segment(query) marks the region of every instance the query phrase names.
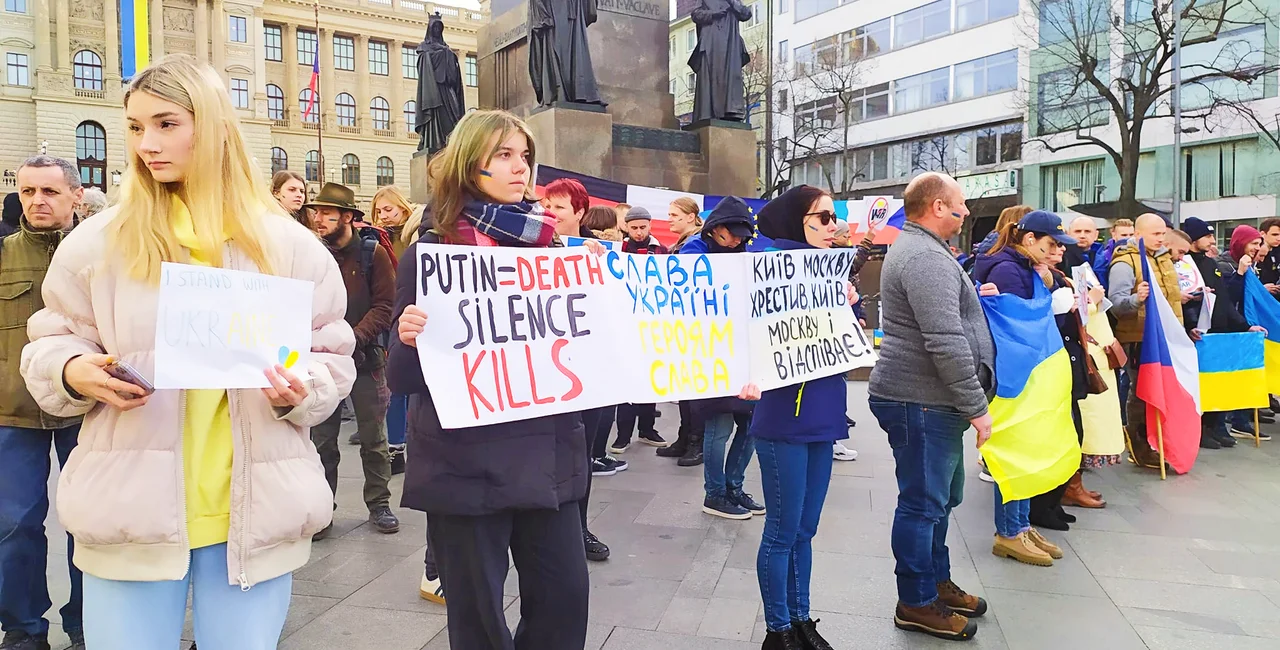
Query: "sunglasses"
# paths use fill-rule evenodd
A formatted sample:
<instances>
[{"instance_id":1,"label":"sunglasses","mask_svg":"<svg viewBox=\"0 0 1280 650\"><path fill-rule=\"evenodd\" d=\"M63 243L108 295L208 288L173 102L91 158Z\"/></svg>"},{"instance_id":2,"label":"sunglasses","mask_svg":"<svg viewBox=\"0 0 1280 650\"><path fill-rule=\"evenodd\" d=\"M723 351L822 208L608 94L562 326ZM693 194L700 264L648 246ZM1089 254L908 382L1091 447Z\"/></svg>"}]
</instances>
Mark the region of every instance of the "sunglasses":
<instances>
[{"instance_id":1,"label":"sunglasses","mask_svg":"<svg viewBox=\"0 0 1280 650\"><path fill-rule=\"evenodd\" d=\"M817 216L823 226L828 225L837 220L836 214L833 211L827 210L807 213L803 217Z\"/></svg>"}]
</instances>

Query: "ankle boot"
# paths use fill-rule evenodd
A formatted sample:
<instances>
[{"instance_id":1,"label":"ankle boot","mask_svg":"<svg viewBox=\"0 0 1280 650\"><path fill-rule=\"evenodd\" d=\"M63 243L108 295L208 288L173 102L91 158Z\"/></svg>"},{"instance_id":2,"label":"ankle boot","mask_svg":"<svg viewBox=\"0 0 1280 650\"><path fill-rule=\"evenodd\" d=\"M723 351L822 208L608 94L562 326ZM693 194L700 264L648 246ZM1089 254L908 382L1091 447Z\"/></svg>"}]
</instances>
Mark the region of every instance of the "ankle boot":
<instances>
[{"instance_id":1,"label":"ankle boot","mask_svg":"<svg viewBox=\"0 0 1280 650\"><path fill-rule=\"evenodd\" d=\"M792 620L792 630L796 630L796 634L805 650L835 650L816 630L816 625L821 619L813 620Z\"/></svg>"},{"instance_id":2,"label":"ankle boot","mask_svg":"<svg viewBox=\"0 0 1280 650\"><path fill-rule=\"evenodd\" d=\"M690 434L686 450L677 462L680 467L689 467L698 466L703 463L703 436L700 434Z\"/></svg>"},{"instance_id":3,"label":"ankle boot","mask_svg":"<svg viewBox=\"0 0 1280 650\"><path fill-rule=\"evenodd\" d=\"M655 454L659 457L670 458L680 458L684 456L687 451L688 445L688 437L681 434L673 444L667 447L657 449Z\"/></svg>"},{"instance_id":4,"label":"ankle boot","mask_svg":"<svg viewBox=\"0 0 1280 650\"><path fill-rule=\"evenodd\" d=\"M1081 473L1077 471L1068 482L1065 490L1061 499L1061 505L1096 509L1105 507L1106 502L1095 498L1086 491L1083 486Z\"/></svg>"},{"instance_id":5,"label":"ankle boot","mask_svg":"<svg viewBox=\"0 0 1280 650\"><path fill-rule=\"evenodd\" d=\"M762 650L806 650L805 646L799 635L797 630L793 627L781 632L775 631L768 631L766 637L761 646Z\"/></svg>"}]
</instances>

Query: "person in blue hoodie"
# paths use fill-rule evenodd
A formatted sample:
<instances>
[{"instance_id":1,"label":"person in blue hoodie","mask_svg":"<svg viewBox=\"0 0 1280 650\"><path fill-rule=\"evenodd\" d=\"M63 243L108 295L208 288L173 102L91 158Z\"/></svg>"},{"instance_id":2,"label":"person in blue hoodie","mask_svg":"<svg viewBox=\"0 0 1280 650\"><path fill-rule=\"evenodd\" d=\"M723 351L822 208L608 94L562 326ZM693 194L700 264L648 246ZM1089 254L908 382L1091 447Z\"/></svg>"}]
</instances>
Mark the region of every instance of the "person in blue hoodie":
<instances>
[{"instance_id":1,"label":"person in blue hoodie","mask_svg":"<svg viewBox=\"0 0 1280 650\"><path fill-rule=\"evenodd\" d=\"M751 429L760 465L767 513L757 560L757 571L767 627L763 650L830 650L832 646L819 635L809 612L812 545L828 489L833 466L832 444L849 436L844 415L848 393L843 373L836 374L764 392L757 403ZM764 207L758 216L760 234L773 240L770 250L806 250L831 248L837 230L833 199L825 190L804 184L790 189Z\"/></svg>"}]
</instances>

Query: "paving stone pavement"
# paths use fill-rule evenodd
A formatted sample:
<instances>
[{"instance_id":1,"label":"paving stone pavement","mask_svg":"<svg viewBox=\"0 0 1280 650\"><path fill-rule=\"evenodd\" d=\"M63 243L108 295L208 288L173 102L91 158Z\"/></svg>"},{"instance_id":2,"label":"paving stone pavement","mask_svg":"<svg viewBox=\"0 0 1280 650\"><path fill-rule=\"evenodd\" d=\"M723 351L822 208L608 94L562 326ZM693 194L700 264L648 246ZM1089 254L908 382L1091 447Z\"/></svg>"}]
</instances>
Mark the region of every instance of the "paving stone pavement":
<instances>
[{"instance_id":1,"label":"paving stone pavement","mask_svg":"<svg viewBox=\"0 0 1280 650\"><path fill-rule=\"evenodd\" d=\"M996 649L1280 649L1280 440L1203 453L1192 473L1160 482L1158 475L1126 465L1090 473L1085 484L1104 493L1109 505L1100 511L1071 510L1080 518L1069 533L1045 532L1067 555L1052 568L1033 567L994 557L988 552L993 532L991 487L977 480L976 449L966 446L966 500L953 516L949 539L955 581L991 602L974 643L958 645L896 630L890 620L896 598L889 533L897 493L890 447L866 407L866 383L850 383L849 414L859 422L848 445L860 451L856 462L837 463L815 546L812 607L824 633L836 649L969 648ZM596 481L590 509L591 529L613 549L610 561L592 564L588 650L745 650L759 647L765 631L754 567L763 518L738 523L701 514L701 468L680 468L637 444L623 456L631 469ZM403 528L397 535L380 535L369 527L361 497L362 478L357 449L344 444L335 535L315 544L310 563L295 574L293 602L280 645L281 649L447 650L445 608L418 599L424 544L424 515L397 507ZM66 599L67 581L60 528L50 516L50 580L56 609ZM659 431L672 440L679 416L674 405L662 405ZM509 622L519 620L519 600L513 569L506 588ZM753 461L746 488L759 496L759 468ZM57 625L52 634L55 649L67 644ZM395 478L392 489L397 503L403 478Z\"/></svg>"}]
</instances>

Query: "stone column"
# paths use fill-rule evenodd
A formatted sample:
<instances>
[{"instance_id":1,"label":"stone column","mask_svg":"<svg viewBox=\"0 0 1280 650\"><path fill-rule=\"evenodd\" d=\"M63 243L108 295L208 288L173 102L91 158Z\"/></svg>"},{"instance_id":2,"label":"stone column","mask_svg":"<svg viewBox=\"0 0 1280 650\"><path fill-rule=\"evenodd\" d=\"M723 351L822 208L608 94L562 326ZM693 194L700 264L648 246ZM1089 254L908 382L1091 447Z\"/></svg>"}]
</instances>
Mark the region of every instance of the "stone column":
<instances>
[{"instance_id":1,"label":"stone column","mask_svg":"<svg viewBox=\"0 0 1280 650\"><path fill-rule=\"evenodd\" d=\"M49 69L53 68L52 57L52 47L50 41L51 20L50 11L51 0L35 0L34 6L35 20L35 68L40 69Z\"/></svg>"},{"instance_id":2,"label":"stone column","mask_svg":"<svg viewBox=\"0 0 1280 650\"><path fill-rule=\"evenodd\" d=\"M69 0L56 0L56 22L57 34L56 38L57 52L56 68L60 71L69 71L71 67L70 37Z\"/></svg>"},{"instance_id":3,"label":"stone column","mask_svg":"<svg viewBox=\"0 0 1280 650\"><path fill-rule=\"evenodd\" d=\"M104 82L109 94L119 87L122 74L120 52L118 4L118 0L104 0L104 19L106 43Z\"/></svg>"},{"instance_id":4,"label":"stone column","mask_svg":"<svg viewBox=\"0 0 1280 650\"><path fill-rule=\"evenodd\" d=\"M252 29L254 30L251 42L254 43L254 65L253 98L255 116L261 119L266 119L266 101L265 88L267 81L265 53L265 31L261 7L255 7L253 11Z\"/></svg>"},{"instance_id":5,"label":"stone column","mask_svg":"<svg viewBox=\"0 0 1280 650\"><path fill-rule=\"evenodd\" d=\"M405 133L404 127L400 126L403 121L403 88L404 82L402 60L402 52L403 44L398 40L392 39L388 45L388 54L390 71L391 87L390 95L387 99L391 105L390 126L393 136L400 137Z\"/></svg>"},{"instance_id":6,"label":"stone column","mask_svg":"<svg viewBox=\"0 0 1280 650\"><path fill-rule=\"evenodd\" d=\"M195 0L195 46L195 56L201 62L206 63L210 62L210 35L209 14L210 8L205 0Z\"/></svg>"},{"instance_id":7,"label":"stone column","mask_svg":"<svg viewBox=\"0 0 1280 650\"><path fill-rule=\"evenodd\" d=\"M149 4L148 11L148 16L150 35L150 62L156 62L165 56L163 12L163 0L148 0Z\"/></svg>"},{"instance_id":8,"label":"stone column","mask_svg":"<svg viewBox=\"0 0 1280 650\"><path fill-rule=\"evenodd\" d=\"M335 99L337 92L334 71L333 31L323 27L317 35L317 45L320 58L321 77L320 81L321 99L324 120L322 126L327 126L334 123L335 107Z\"/></svg>"},{"instance_id":9,"label":"stone column","mask_svg":"<svg viewBox=\"0 0 1280 650\"><path fill-rule=\"evenodd\" d=\"M297 54L296 25L287 23L282 25L282 42L284 74L283 85L283 91L285 95L286 117L296 120L301 118L300 109L296 108L298 104L298 69L299 63Z\"/></svg>"},{"instance_id":10,"label":"stone column","mask_svg":"<svg viewBox=\"0 0 1280 650\"><path fill-rule=\"evenodd\" d=\"M227 25L227 16L224 10L223 0L213 0L211 20L212 28L212 41L211 46L213 66L218 73L224 80L224 84L227 83L226 69Z\"/></svg>"},{"instance_id":11,"label":"stone column","mask_svg":"<svg viewBox=\"0 0 1280 650\"><path fill-rule=\"evenodd\" d=\"M369 114L369 103L371 99L369 80L370 71L368 46L369 40L366 35L358 34L355 38L355 53L357 81L357 126L363 132L368 132L371 128Z\"/></svg>"}]
</instances>

